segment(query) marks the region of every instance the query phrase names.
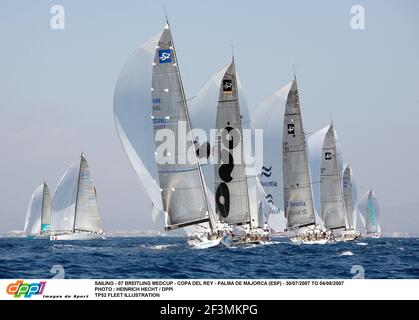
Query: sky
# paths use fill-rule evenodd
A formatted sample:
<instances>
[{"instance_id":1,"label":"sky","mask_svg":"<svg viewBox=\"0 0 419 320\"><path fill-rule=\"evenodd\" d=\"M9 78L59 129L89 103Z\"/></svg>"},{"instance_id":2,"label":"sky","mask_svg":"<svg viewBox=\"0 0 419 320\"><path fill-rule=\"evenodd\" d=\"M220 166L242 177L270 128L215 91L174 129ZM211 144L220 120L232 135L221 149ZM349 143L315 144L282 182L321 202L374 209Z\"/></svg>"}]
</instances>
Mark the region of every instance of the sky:
<instances>
[{"instance_id":1,"label":"sky","mask_svg":"<svg viewBox=\"0 0 419 320\"><path fill-rule=\"evenodd\" d=\"M0 232L23 229L27 205L34 188L45 180L53 191L69 165L78 159L81 152L85 152L95 181L104 230L147 230L151 226L145 197L116 133L113 116L113 99L114 87L121 68L132 52L164 26L163 3L167 8L187 97L192 97L208 78L229 61L233 44L236 64L250 109L254 108L277 89L291 80L293 63L298 79L305 131L309 132L327 125L332 117L342 145L345 158L350 160L357 180L363 189L374 188L381 206L383 231L419 232L419 165L419 2L414 0L392 1L349 1L284 1L270 0L248 1L195 1L189 0L143 1L63 1L1 0L0 8ZM54 30L50 27L51 7L58 4L65 8L65 30ZM365 10L365 30L351 29L351 8L361 4Z\"/></svg>"}]
</instances>

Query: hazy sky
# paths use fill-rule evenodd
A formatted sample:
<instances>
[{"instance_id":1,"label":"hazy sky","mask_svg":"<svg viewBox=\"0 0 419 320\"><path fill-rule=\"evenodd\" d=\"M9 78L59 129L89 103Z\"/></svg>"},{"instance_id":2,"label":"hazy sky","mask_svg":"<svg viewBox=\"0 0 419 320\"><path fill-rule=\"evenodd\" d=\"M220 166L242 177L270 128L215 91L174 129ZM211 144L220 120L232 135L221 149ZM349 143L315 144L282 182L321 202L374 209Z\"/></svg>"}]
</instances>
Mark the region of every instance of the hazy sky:
<instances>
[{"instance_id":1,"label":"hazy sky","mask_svg":"<svg viewBox=\"0 0 419 320\"><path fill-rule=\"evenodd\" d=\"M383 208L383 230L419 231L419 141L419 1L279 1L275 0L241 1L196 1L166 0L183 79L187 95L192 96L211 75L229 61L231 53L230 43L234 44L236 63L250 109L292 78L292 63L296 66L306 132L328 125L331 113L346 157L350 159L358 181L366 188L373 187ZM46 180L52 190L69 165L85 150L95 181L105 230L140 230L149 228L149 221L141 217L145 200L133 170L118 139L113 118L113 96L115 83L123 64L135 49L164 26L163 1L35 1L1 0L0 5L0 232L23 229L27 204L35 187ZM50 25L50 9L56 3L65 7L65 30L51 30ZM358 3L365 7L366 30L352 30L350 8Z\"/></svg>"}]
</instances>

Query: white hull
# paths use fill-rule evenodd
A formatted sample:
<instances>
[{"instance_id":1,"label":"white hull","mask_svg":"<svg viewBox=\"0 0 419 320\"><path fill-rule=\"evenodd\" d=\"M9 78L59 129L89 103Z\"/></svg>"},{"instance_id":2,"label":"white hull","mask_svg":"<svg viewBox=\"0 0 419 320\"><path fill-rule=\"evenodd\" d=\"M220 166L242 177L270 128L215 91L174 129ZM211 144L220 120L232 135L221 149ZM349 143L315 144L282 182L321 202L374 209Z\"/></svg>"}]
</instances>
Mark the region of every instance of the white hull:
<instances>
[{"instance_id":1,"label":"white hull","mask_svg":"<svg viewBox=\"0 0 419 320\"><path fill-rule=\"evenodd\" d=\"M24 238L31 240L32 239L50 239L50 235L48 234L44 234L42 235L29 235Z\"/></svg>"},{"instance_id":2,"label":"white hull","mask_svg":"<svg viewBox=\"0 0 419 320\"><path fill-rule=\"evenodd\" d=\"M364 234L363 237L366 238L370 238L377 239L381 238L381 233L374 233L370 234Z\"/></svg>"},{"instance_id":3,"label":"white hull","mask_svg":"<svg viewBox=\"0 0 419 320\"><path fill-rule=\"evenodd\" d=\"M328 243L328 239L310 240L303 240L296 238L290 238L290 239L292 243L300 245L300 244L311 245L316 244L323 245Z\"/></svg>"},{"instance_id":4,"label":"white hull","mask_svg":"<svg viewBox=\"0 0 419 320\"><path fill-rule=\"evenodd\" d=\"M221 243L222 238L216 238L218 239L210 240L188 240L188 244L193 248L191 249L205 249L217 246Z\"/></svg>"},{"instance_id":5,"label":"white hull","mask_svg":"<svg viewBox=\"0 0 419 320\"><path fill-rule=\"evenodd\" d=\"M84 232L80 232L78 233L62 234L58 235L54 235L50 237L51 242L52 241L65 241L84 240L104 240L106 239L104 235L103 234L93 233Z\"/></svg>"},{"instance_id":6,"label":"white hull","mask_svg":"<svg viewBox=\"0 0 419 320\"><path fill-rule=\"evenodd\" d=\"M228 247L235 246L242 246L257 245L261 245L270 243L270 239L265 237L254 238L248 237L250 236L240 237L235 237L230 235L224 237L221 242L224 246Z\"/></svg>"}]
</instances>

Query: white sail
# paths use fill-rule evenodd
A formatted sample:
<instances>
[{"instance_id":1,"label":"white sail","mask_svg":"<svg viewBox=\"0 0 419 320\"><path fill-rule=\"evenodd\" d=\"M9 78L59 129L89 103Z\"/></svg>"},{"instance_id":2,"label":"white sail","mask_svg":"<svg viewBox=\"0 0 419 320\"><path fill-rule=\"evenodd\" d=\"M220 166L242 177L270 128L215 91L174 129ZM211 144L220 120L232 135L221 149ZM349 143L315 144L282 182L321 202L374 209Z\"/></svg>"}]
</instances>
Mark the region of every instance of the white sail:
<instances>
[{"instance_id":1,"label":"white sail","mask_svg":"<svg viewBox=\"0 0 419 320\"><path fill-rule=\"evenodd\" d=\"M283 210L279 209L284 207L283 200L283 186L282 163L282 152L283 120L286 101L293 82L291 82L276 91L269 97L257 106L252 115L252 125L253 129L263 129L263 165L260 172L260 182L266 193L266 199L273 207L270 220L275 231L284 231L285 227L285 219Z\"/></svg>"},{"instance_id":2,"label":"white sail","mask_svg":"<svg viewBox=\"0 0 419 320\"><path fill-rule=\"evenodd\" d=\"M98 208L96 196L96 192L87 162L83 153L80 160L70 166L60 181L54 193L52 201L51 224L51 236L64 234L75 233L76 231L102 233L101 223Z\"/></svg>"},{"instance_id":3,"label":"white sail","mask_svg":"<svg viewBox=\"0 0 419 320\"><path fill-rule=\"evenodd\" d=\"M216 152L216 156L217 162L214 167L215 184L215 201L217 213L219 214L221 221L233 225L245 224L250 222L250 211L245 161L243 151L243 136L241 124L239 100L236 74L234 60L226 71L220 84L220 89L216 121L217 136Z\"/></svg>"},{"instance_id":4,"label":"white sail","mask_svg":"<svg viewBox=\"0 0 419 320\"><path fill-rule=\"evenodd\" d=\"M307 139L308 143L309 156L310 160L310 173L312 184L314 206L316 215L316 223L317 221L322 229L324 227L321 216L320 193L320 174L322 154L323 143L326 135L329 130L330 124L309 134ZM343 162L342 158L341 145L339 141L337 133L335 131L336 144L337 156L340 170L342 170Z\"/></svg>"},{"instance_id":5,"label":"white sail","mask_svg":"<svg viewBox=\"0 0 419 320\"><path fill-rule=\"evenodd\" d=\"M355 223L355 214L354 205L356 202L356 187L353 180L353 175L351 165L347 164L344 171L343 176L343 190L344 200L347 217L348 228L354 231L356 226Z\"/></svg>"},{"instance_id":6,"label":"white sail","mask_svg":"<svg viewBox=\"0 0 419 320\"><path fill-rule=\"evenodd\" d=\"M380 209L374 191L370 190L362 197L357 206L357 208L361 215L367 234L381 233L380 220L379 222L380 216Z\"/></svg>"},{"instance_id":7,"label":"white sail","mask_svg":"<svg viewBox=\"0 0 419 320\"><path fill-rule=\"evenodd\" d=\"M32 195L28 206L25 223L24 231L26 235L31 236L37 236L48 233L50 229L50 221L51 203L51 199L49 189L46 183L43 183L35 189Z\"/></svg>"},{"instance_id":8,"label":"white sail","mask_svg":"<svg viewBox=\"0 0 419 320\"><path fill-rule=\"evenodd\" d=\"M191 125L185 96L180 76L177 58L170 29L167 25L155 49L152 76L152 87L151 91L152 113L151 119L154 129L155 156L158 170L163 208L167 213L166 228L168 230L209 221L210 213L201 170L195 151L191 129ZM178 146L173 146L173 151L164 139L160 140L158 136L173 137Z\"/></svg>"},{"instance_id":9,"label":"white sail","mask_svg":"<svg viewBox=\"0 0 419 320\"><path fill-rule=\"evenodd\" d=\"M214 188L214 169L211 161L215 155L214 151L216 118L217 110L217 106L220 90L220 84L229 66L228 64L209 78L209 80L205 83L194 97L190 101L189 106L193 128L192 132L194 137L200 158L200 161L208 190ZM249 158L252 155L248 153L253 152L250 137L246 135L243 138L243 144L245 152L246 171L250 200L250 210L252 216L257 216L257 201L250 190L256 186L256 164L250 163ZM249 129L251 123L247 104L243 92L239 76L236 71L239 100L240 102L241 124L243 129ZM214 197L212 197L211 206L215 209Z\"/></svg>"},{"instance_id":10,"label":"white sail","mask_svg":"<svg viewBox=\"0 0 419 320\"><path fill-rule=\"evenodd\" d=\"M80 170L78 188L78 195L76 205L76 213L74 227L75 230L96 232L102 234L101 221L97 201L96 191L90 171L89 167L84 155L82 154L80 162Z\"/></svg>"},{"instance_id":11,"label":"white sail","mask_svg":"<svg viewBox=\"0 0 419 320\"><path fill-rule=\"evenodd\" d=\"M76 162L70 166L61 179L56 188L53 195L52 201L51 224L51 235L73 232L74 230L75 209L77 196L80 162Z\"/></svg>"},{"instance_id":12,"label":"white sail","mask_svg":"<svg viewBox=\"0 0 419 320\"><path fill-rule=\"evenodd\" d=\"M114 97L114 115L117 131L123 146L136 173L143 190L150 200L152 206L155 211L154 219L155 225L161 227L161 220L157 219L158 214L163 211L163 207L154 152L154 137L153 124L151 120L152 114L152 106L151 89L153 64L156 47L162 35L162 31L151 38L135 51L125 64L120 74L115 88Z\"/></svg>"},{"instance_id":13,"label":"white sail","mask_svg":"<svg viewBox=\"0 0 419 320\"><path fill-rule=\"evenodd\" d=\"M288 96L285 110L283 132L283 174L284 196L284 209L287 220L287 229L294 229L315 224L315 217L308 159L308 154L305 135L304 131L298 92L296 80L294 80Z\"/></svg>"},{"instance_id":14,"label":"white sail","mask_svg":"<svg viewBox=\"0 0 419 320\"><path fill-rule=\"evenodd\" d=\"M335 131L332 124L326 134L323 144L321 161L320 182L320 194L322 218L325 225L326 229L330 229L347 228L346 213L344 202L342 189L341 172L337 157Z\"/></svg>"}]
</instances>

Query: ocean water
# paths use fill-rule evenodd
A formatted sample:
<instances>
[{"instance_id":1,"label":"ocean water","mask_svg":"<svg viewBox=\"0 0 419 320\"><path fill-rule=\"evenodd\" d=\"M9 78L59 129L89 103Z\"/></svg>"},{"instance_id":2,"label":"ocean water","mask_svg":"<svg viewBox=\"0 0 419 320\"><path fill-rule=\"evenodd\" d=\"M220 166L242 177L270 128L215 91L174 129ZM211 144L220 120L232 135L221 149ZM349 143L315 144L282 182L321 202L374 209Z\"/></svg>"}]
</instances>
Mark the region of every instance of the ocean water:
<instances>
[{"instance_id":1,"label":"ocean water","mask_svg":"<svg viewBox=\"0 0 419 320\"><path fill-rule=\"evenodd\" d=\"M293 245L285 239L274 239L272 244L246 247L230 248L220 247L203 250L195 250L188 247L184 238L166 237L134 237L132 238L112 238L102 241L52 242L48 240L30 240L18 238L0 238L0 278L51 278L56 274L51 269L55 265L64 270L65 278L141 278L221 278L225 279L238 278L342 278L349 279L355 275L350 271L363 270L366 278L390 279L419 278L419 239L412 238L406 239L389 238L375 239L364 239L354 242L325 245Z\"/></svg>"}]
</instances>

